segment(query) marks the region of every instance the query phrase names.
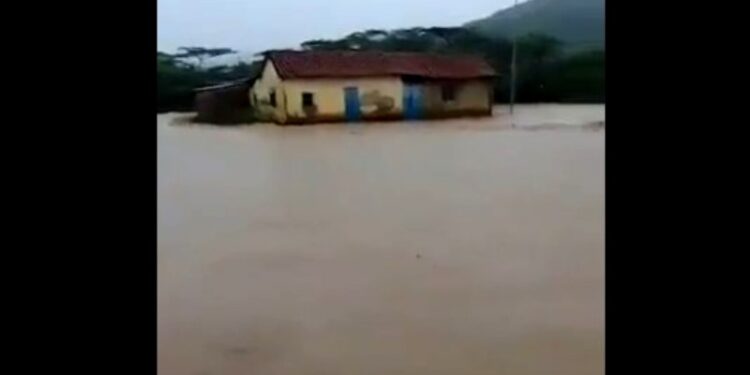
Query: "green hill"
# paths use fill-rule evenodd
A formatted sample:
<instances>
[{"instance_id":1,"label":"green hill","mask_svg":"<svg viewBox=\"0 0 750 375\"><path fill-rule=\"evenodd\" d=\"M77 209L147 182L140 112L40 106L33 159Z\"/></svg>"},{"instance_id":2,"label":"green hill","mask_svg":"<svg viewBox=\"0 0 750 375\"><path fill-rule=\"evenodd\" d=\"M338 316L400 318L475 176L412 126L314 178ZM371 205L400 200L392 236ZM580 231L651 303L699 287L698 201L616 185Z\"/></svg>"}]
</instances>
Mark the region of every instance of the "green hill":
<instances>
[{"instance_id":1,"label":"green hill","mask_svg":"<svg viewBox=\"0 0 750 375\"><path fill-rule=\"evenodd\" d=\"M532 32L544 33L559 39L572 49L599 48L604 48L604 0L529 0L514 7L503 9L486 18L470 22L463 26L490 37L509 37L516 33L523 35Z\"/></svg>"}]
</instances>

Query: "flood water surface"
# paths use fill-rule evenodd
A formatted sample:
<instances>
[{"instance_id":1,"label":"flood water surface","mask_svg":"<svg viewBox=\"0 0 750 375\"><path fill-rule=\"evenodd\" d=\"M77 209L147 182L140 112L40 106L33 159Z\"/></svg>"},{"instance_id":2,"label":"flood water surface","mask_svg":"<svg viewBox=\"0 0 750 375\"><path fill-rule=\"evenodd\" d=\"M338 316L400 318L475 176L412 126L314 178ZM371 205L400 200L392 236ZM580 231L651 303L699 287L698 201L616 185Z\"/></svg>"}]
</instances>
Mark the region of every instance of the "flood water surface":
<instances>
[{"instance_id":1,"label":"flood water surface","mask_svg":"<svg viewBox=\"0 0 750 375\"><path fill-rule=\"evenodd\" d=\"M335 124L284 128L266 124L232 128L173 124L175 114L158 116L158 371L160 375L269 375L438 374L575 375L604 374L604 131L574 126L604 119L603 106L529 106L518 108L516 129L511 129L505 109L499 108L491 119L353 125ZM556 128L530 130L540 124L562 124Z\"/></svg>"}]
</instances>

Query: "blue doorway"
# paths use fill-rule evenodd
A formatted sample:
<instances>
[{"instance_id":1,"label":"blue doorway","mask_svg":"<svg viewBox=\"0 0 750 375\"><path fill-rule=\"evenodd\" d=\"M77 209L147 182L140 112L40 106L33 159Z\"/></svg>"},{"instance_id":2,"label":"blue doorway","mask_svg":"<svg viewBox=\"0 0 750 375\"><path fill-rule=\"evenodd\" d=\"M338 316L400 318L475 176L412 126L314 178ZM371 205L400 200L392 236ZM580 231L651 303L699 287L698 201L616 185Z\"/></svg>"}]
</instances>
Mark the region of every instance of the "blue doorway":
<instances>
[{"instance_id":1,"label":"blue doorway","mask_svg":"<svg viewBox=\"0 0 750 375\"><path fill-rule=\"evenodd\" d=\"M420 86L413 84L405 84L404 89L403 106L404 118L408 120L418 119L422 118L422 92Z\"/></svg>"},{"instance_id":2,"label":"blue doorway","mask_svg":"<svg viewBox=\"0 0 750 375\"><path fill-rule=\"evenodd\" d=\"M359 121L361 117L359 96L357 87L348 87L344 88L345 104L345 117L347 121Z\"/></svg>"}]
</instances>

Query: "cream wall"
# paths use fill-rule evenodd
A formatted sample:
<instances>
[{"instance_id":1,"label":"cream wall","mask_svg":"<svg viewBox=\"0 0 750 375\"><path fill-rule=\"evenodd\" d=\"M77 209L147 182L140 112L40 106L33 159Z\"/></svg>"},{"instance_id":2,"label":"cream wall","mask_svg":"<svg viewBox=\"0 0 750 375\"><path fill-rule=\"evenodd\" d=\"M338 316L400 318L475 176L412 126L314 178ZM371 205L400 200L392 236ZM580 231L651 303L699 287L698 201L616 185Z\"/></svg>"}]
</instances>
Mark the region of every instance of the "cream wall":
<instances>
[{"instance_id":1,"label":"cream wall","mask_svg":"<svg viewBox=\"0 0 750 375\"><path fill-rule=\"evenodd\" d=\"M465 82L459 86L456 93L456 98L461 109L489 109L491 106L490 97L491 99L491 86L488 82L479 80Z\"/></svg>"},{"instance_id":2,"label":"cream wall","mask_svg":"<svg viewBox=\"0 0 750 375\"><path fill-rule=\"evenodd\" d=\"M425 111L430 112L472 110L489 110L490 106L490 94L491 86L486 82L479 80L473 80L471 81L459 82L455 84L455 100L445 102L442 98L442 84L426 84L423 86L423 94Z\"/></svg>"},{"instance_id":3,"label":"cream wall","mask_svg":"<svg viewBox=\"0 0 750 375\"><path fill-rule=\"evenodd\" d=\"M250 101L255 106L256 116L263 120L272 120L282 122L286 121L286 104L284 87L284 83L280 78L276 70L271 62L267 60L260 76L249 91ZM270 94L273 89L276 93L276 107L270 106Z\"/></svg>"},{"instance_id":4,"label":"cream wall","mask_svg":"<svg viewBox=\"0 0 750 375\"><path fill-rule=\"evenodd\" d=\"M377 78L337 79L296 79L284 81L284 89L287 95L287 113L290 117L303 118L310 116L310 111L305 111L302 107L302 92L309 92L313 94L316 116L331 117L343 117L345 113L344 88L349 87L357 87L359 92L362 116L381 114L399 114L402 110L403 85L399 77L379 77Z\"/></svg>"}]
</instances>

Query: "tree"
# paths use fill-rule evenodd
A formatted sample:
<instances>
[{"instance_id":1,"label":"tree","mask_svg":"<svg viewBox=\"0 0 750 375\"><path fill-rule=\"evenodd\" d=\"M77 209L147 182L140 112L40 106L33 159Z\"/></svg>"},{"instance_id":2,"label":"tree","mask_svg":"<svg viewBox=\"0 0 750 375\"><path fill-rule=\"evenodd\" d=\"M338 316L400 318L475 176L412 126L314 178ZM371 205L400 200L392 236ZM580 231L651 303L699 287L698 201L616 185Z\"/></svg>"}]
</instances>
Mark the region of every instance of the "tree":
<instances>
[{"instance_id":1,"label":"tree","mask_svg":"<svg viewBox=\"0 0 750 375\"><path fill-rule=\"evenodd\" d=\"M193 106L194 94L193 90L197 88L224 82L253 78L259 73L262 66L262 60L257 60L250 63L240 61L233 65L222 65L204 69L196 69L193 65L180 61L181 57L163 52L157 51L157 111L182 110L190 110Z\"/></svg>"},{"instance_id":2,"label":"tree","mask_svg":"<svg viewBox=\"0 0 750 375\"><path fill-rule=\"evenodd\" d=\"M197 67L202 69L205 59L212 58L224 55L237 53L230 48L215 48L193 47L179 47L177 51L183 51L173 56L176 58L193 58L197 60Z\"/></svg>"},{"instance_id":3,"label":"tree","mask_svg":"<svg viewBox=\"0 0 750 375\"><path fill-rule=\"evenodd\" d=\"M295 51L292 49L268 49L270 50L265 50L254 54L254 57L266 58L267 57L271 54L276 52L280 52Z\"/></svg>"},{"instance_id":4,"label":"tree","mask_svg":"<svg viewBox=\"0 0 750 375\"><path fill-rule=\"evenodd\" d=\"M562 50L562 43L557 39L540 33L531 33L518 37L518 66L517 87L519 100L535 102L556 101L561 100L560 93L550 89L550 82L556 73L556 68L559 64Z\"/></svg>"},{"instance_id":5,"label":"tree","mask_svg":"<svg viewBox=\"0 0 750 375\"><path fill-rule=\"evenodd\" d=\"M590 50L580 52L567 57L560 62L550 80L549 85L551 90L560 93L562 101L577 102L603 102L605 99L605 55L603 50Z\"/></svg>"},{"instance_id":6,"label":"tree","mask_svg":"<svg viewBox=\"0 0 750 375\"><path fill-rule=\"evenodd\" d=\"M536 33L530 33L518 38L518 44L519 58L529 59L537 63L541 63L547 61L558 58L562 51L562 42L555 38L547 35Z\"/></svg>"}]
</instances>

